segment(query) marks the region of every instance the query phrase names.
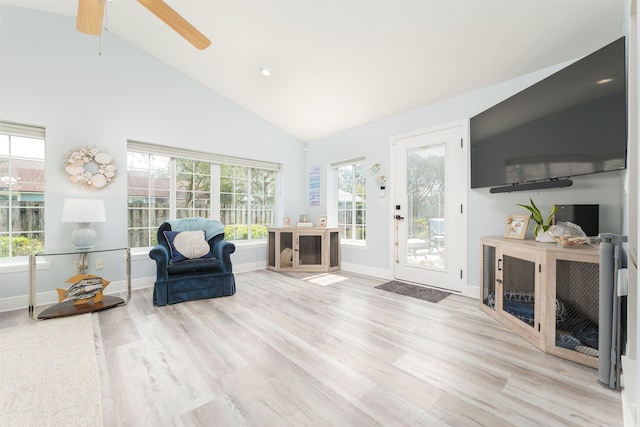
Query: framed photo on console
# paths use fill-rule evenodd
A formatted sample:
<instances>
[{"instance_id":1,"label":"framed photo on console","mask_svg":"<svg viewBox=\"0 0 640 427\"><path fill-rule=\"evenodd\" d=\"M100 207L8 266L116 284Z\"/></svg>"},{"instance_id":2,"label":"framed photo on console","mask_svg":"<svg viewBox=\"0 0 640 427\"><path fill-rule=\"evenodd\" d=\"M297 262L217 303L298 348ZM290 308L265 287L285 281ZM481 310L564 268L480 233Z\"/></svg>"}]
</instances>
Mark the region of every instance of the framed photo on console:
<instances>
[{"instance_id":1,"label":"framed photo on console","mask_svg":"<svg viewBox=\"0 0 640 427\"><path fill-rule=\"evenodd\" d=\"M318 219L318 227L326 227L327 221L327 216L319 216Z\"/></svg>"},{"instance_id":2,"label":"framed photo on console","mask_svg":"<svg viewBox=\"0 0 640 427\"><path fill-rule=\"evenodd\" d=\"M511 215L505 220L506 228L504 237L514 239L524 239L527 231L530 217L529 215Z\"/></svg>"}]
</instances>

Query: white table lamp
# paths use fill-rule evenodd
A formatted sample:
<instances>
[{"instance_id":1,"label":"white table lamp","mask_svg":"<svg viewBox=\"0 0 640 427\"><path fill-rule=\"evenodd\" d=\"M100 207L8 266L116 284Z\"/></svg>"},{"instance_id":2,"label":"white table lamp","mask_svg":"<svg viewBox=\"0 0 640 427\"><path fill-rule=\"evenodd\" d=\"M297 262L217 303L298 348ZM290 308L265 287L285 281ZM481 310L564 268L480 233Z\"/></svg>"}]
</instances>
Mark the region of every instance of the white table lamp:
<instances>
[{"instance_id":1,"label":"white table lamp","mask_svg":"<svg viewBox=\"0 0 640 427\"><path fill-rule=\"evenodd\" d=\"M65 199L62 216L62 222L74 222L78 223L78 227L71 234L71 241L78 250L93 248L96 236L96 231L88 227L90 222L106 222L104 203L103 199Z\"/></svg>"}]
</instances>

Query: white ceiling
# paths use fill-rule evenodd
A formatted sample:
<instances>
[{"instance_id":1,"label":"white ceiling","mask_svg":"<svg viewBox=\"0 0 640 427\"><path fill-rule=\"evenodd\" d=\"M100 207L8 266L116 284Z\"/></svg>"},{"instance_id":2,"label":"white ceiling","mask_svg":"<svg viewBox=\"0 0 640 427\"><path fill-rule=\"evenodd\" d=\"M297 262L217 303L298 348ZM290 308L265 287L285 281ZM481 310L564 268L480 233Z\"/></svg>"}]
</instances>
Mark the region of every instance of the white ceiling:
<instances>
[{"instance_id":1,"label":"white ceiling","mask_svg":"<svg viewBox=\"0 0 640 427\"><path fill-rule=\"evenodd\" d=\"M212 45L202 52L196 49L134 0L113 0L108 2L106 23L111 32L303 141L312 141L338 132L448 98L588 54L621 36L623 32L624 0L309 0L164 0L210 39ZM0 0L4 4L75 16L77 11L77 0ZM272 69L272 76L266 79L258 72L262 65ZM79 33L77 37L96 37Z\"/></svg>"}]
</instances>

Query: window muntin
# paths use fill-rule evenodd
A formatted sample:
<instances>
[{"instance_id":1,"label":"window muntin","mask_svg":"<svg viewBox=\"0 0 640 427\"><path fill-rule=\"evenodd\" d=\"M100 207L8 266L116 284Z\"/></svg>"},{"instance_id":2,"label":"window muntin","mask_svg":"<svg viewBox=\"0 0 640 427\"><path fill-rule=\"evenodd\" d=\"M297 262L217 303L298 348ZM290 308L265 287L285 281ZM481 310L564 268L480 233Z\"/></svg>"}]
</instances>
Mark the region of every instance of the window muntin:
<instances>
[{"instance_id":1,"label":"window muntin","mask_svg":"<svg viewBox=\"0 0 640 427\"><path fill-rule=\"evenodd\" d=\"M130 150L128 154L129 208L129 246L134 247L146 247L155 245L157 228L166 219L198 216L219 219L225 226L225 240L253 240L266 238L266 228L275 224L276 194L276 182L278 171L247 166L221 163L207 160L197 160L167 155L166 156Z\"/></svg>"},{"instance_id":2,"label":"window muntin","mask_svg":"<svg viewBox=\"0 0 640 427\"><path fill-rule=\"evenodd\" d=\"M44 129L20 125L14 125L0 122L0 258L6 258L24 256L44 250L45 233L44 229L45 149Z\"/></svg>"},{"instance_id":3,"label":"window muntin","mask_svg":"<svg viewBox=\"0 0 640 427\"><path fill-rule=\"evenodd\" d=\"M337 207L338 227L340 231L340 235L342 240L358 242L364 242L366 239L366 163L362 161L352 163L339 165L334 169L337 177L337 195L336 193Z\"/></svg>"}]
</instances>

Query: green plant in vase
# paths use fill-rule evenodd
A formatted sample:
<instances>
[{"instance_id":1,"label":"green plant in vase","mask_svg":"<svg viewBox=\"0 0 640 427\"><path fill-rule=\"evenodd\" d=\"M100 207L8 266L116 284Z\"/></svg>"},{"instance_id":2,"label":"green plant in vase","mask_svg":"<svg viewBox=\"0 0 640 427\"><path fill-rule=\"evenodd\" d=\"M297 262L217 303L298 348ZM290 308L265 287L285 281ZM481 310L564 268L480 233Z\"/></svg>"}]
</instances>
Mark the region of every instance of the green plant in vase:
<instances>
[{"instance_id":1,"label":"green plant in vase","mask_svg":"<svg viewBox=\"0 0 640 427\"><path fill-rule=\"evenodd\" d=\"M546 232L550 227L554 218L555 214L557 210L557 206L553 204L551 212L547 218L545 223L544 218L539 208L538 208L530 197L530 205L520 204L515 204L518 206L528 210L531 214L530 217L536 224L534 231L534 236L537 238L540 231Z\"/></svg>"}]
</instances>

